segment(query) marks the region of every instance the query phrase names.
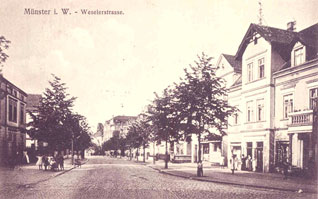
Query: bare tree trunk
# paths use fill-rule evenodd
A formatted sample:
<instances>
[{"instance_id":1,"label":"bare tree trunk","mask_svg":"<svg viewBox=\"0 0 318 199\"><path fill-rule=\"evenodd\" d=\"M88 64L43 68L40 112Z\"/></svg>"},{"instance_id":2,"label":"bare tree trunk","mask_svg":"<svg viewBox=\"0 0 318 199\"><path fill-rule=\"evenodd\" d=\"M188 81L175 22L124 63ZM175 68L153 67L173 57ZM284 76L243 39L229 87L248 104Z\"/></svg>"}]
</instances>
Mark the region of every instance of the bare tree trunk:
<instances>
[{"instance_id":1,"label":"bare tree trunk","mask_svg":"<svg viewBox=\"0 0 318 199\"><path fill-rule=\"evenodd\" d=\"M199 133L198 136L198 161L197 172L197 176L200 177L203 175L203 167L201 159L201 133Z\"/></svg>"},{"instance_id":2,"label":"bare tree trunk","mask_svg":"<svg viewBox=\"0 0 318 199\"><path fill-rule=\"evenodd\" d=\"M198 137L198 162L201 162L201 134L199 134Z\"/></svg>"},{"instance_id":3,"label":"bare tree trunk","mask_svg":"<svg viewBox=\"0 0 318 199\"><path fill-rule=\"evenodd\" d=\"M166 145L165 158L165 169L168 169L168 139L166 139Z\"/></svg>"},{"instance_id":4,"label":"bare tree trunk","mask_svg":"<svg viewBox=\"0 0 318 199\"><path fill-rule=\"evenodd\" d=\"M153 163L154 165L156 160L154 159L156 158L155 153L155 140L153 143Z\"/></svg>"},{"instance_id":5,"label":"bare tree trunk","mask_svg":"<svg viewBox=\"0 0 318 199\"><path fill-rule=\"evenodd\" d=\"M145 155L146 157L145 150L145 145L143 145L143 161L145 164Z\"/></svg>"}]
</instances>

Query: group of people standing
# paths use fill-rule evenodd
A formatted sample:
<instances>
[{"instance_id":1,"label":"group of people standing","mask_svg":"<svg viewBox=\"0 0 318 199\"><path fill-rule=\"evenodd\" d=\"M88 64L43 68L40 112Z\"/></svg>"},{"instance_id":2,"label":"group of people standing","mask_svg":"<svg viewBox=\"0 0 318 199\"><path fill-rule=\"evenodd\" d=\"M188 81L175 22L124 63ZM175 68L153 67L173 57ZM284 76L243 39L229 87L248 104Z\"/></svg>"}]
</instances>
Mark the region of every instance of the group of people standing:
<instances>
[{"instance_id":1,"label":"group of people standing","mask_svg":"<svg viewBox=\"0 0 318 199\"><path fill-rule=\"evenodd\" d=\"M39 170L43 170L43 166L44 168L44 170L50 169L51 170L64 170L64 156L61 154L52 156L42 155L36 156L38 160L37 159L36 166L40 167L39 168Z\"/></svg>"},{"instance_id":2,"label":"group of people standing","mask_svg":"<svg viewBox=\"0 0 318 199\"><path fill-rule=\"evenodd\" d=\"M235 154L234 154L231 160L231 168L234 170L239 170L252 171L256 171L257 164L257 160L256 159L252 159L250 155L246 156L244 154L240 157Z\"/></svg>"}]
</instances>

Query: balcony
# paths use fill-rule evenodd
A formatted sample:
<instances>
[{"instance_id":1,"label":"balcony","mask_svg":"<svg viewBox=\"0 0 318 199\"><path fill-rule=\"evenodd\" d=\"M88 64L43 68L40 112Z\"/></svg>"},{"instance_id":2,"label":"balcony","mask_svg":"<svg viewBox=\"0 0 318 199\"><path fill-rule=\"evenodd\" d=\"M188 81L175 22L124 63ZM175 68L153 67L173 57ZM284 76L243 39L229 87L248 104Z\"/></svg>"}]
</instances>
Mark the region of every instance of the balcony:
<instances>
[{"instance_id":1,"label":"balcony","mask_svg":"<svg viewBox=\"0 0 318 199\"><path fill-rule=\"evenodd\" d=\"M306 111L293 112L289 114L289 118L288 131L291 132L310 132L312 131L313 119L313 111L311 110L304 110Z\"/></svg>"}]
</instances>

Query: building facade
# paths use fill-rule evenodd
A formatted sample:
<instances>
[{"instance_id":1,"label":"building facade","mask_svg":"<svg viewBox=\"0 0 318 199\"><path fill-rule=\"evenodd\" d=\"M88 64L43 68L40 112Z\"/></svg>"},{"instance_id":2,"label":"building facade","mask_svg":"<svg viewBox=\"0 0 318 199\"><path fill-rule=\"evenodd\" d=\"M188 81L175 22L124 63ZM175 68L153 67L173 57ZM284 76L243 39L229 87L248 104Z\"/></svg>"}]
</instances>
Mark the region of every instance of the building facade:
<instances>
[{"instance_id":1,"label":"building facade","mask_svg":"<svg viewBox=\"0 0 318 199\"><path fill-rule=\"evenodd\" d=\"M0 149L0 165L8 165L8 160L15 156L18 151L21 156L23 150L25 149L26 135L25 137L26 119L26 102L27 94L22 90L9 81L1 75L0 78Z\"/></svg>"},{"instance_id":2,"label":"building facade","mask_svg":"<svg viewBox=\"0 0 318 199\"><path fill-rule=\"evenodd\" d=\"M251 158L253 171L267 172L271 171L286 159L291 165L304 169L310 158L308 146L309 146L309 138L312 133L312 97L317 96L316 91L318 76L317 57L318 23L300 32L295 32L292 23L287 30L280 29L253 24L250 25L241 43L235 56L235 60L241 61L241 73L236 73L240 76L237 80L230 88L228 99L230 104L239 108L240 112L229 119L228 134L228 158L235 154L241 163L241 156ZM317 149L317 145L311 144L311 155ZM307 118L302 120L298 118Z\"/></svg>"},{"instance_id":3,"label":"building facade","mask_svg":"<svg viewBox=\"0 0 318 199\"><path fill-rule=\"evenodd\" d=\"M127 135L129 127L137 118L136 116L116 116L108 120L104 123L104 142L108 140L115 135L123 136Z\"/></svg>"}]
</instances>

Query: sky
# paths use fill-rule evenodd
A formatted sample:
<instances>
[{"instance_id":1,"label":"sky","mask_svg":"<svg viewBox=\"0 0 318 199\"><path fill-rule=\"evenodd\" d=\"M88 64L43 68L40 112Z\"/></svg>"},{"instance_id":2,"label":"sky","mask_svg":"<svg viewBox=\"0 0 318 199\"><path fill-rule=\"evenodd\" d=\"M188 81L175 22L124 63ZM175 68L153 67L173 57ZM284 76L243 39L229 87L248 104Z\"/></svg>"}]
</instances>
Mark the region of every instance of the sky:
<instances>
[{"instance_id":1,"label":"sky","mask_svg":"<svg viewBox=\"0 0 318 199\"><path fill-rule=\"evenodd\" d=\"M10 48L6 53L10 56L3 66L3 76L26 92L32 94L42 94L49 85L48 81L52 80L52 74L61 78L68 88L67 92L72 96L77 97L73 111L86 117L93 131L96 131L97 123L102 123L117 115L138 115L154 98L154 92L160 93L167 87L184 75L184 69L195 62L198 54L203 52L217 60L221 53L235 54L251 22L258 23L259 3L255 0L162 0L158 1L150 0L137 0L133 1L115 0L67 0L61 1L31 0L25 1L12 0L0 2L0 35L4 36L11 41ZM318 22L318 0L262 0L263 16L263 24L268 26L286 29L288 22L296 20L296 30L299 31ZM81 9L96 10L113 10L122 11L124 15L81 15ZM29 15L24 13L27 8L39 10L51 10L50 15ZM71 13L63 16L61 8L69 8ZM54 8L58 14L53 14Z\"/></svg>"}]
</instances>

